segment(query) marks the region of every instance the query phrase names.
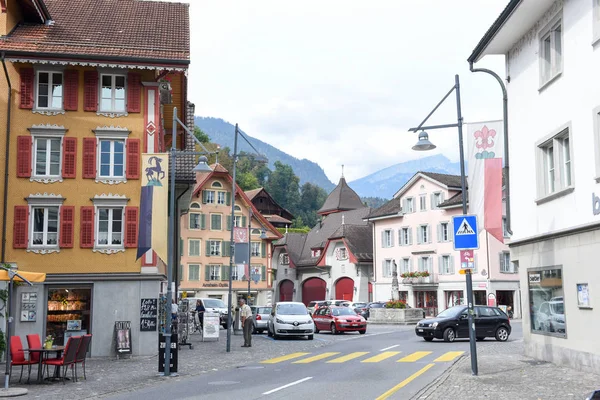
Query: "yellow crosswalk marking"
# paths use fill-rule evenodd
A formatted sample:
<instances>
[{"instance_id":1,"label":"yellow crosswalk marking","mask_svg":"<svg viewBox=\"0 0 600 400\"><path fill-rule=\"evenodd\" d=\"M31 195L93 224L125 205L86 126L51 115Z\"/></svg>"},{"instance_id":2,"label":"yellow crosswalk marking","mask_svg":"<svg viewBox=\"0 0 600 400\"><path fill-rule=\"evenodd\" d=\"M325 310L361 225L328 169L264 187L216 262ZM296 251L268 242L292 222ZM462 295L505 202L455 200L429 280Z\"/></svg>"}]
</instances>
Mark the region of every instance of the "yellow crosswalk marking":
<instances>
[{"instance_id":1,"label":"yellow crosswalk marking","mask_svg":"<svg viewBox=\"0 0 600 400\"><path fill-rule=\"evenodd\" d=\"M355 352L344 356L333 359L334 360L327 361L327 363L342 363L353 359L358 358L367 354L369 354L369 352Z\"/></svg>"},{"instance_id":2,"label":"yellow crosswalk marking","mask_svg":"<svg viewBox=\"0 0 600 400\"><path fill-rule=\"evenodd\" d=\"M321 354L310 357L300 360L293 362L294 363L304 364L309 363L327 358L341 353L337 352L326 352Z\"/></svg>"},{"instance_id":3,"label":"yellow crosswalk marking","mask_svg":"<svg viewBox=\"0 0 600 400\"><path fill-rule=\"evenodd\" d=\"M375 363L397 355L401 353L398 351L386 351L362 361L360 362L365 363Z\"/></svg>"},{"instance_id":4,"label":"yellow crosswalk marking","mask_svg":"<svg viewBox=\"0 0 600 400\"><path fill-rule=\"evenodd\" d=\"M398 362L415 362L428 355L432 353L431 351L418 351L413 353L398 360Z\"/></svg>"},{"instance_id":5,"label":"yellow crosswalk marking","mask_svg":"<svg viewBox=\"0 0 600 400\"><path fill-rule=\"evenodd\" d=\"M453 352L448 352L446 353L434 360L434 362L445 362L452 361L463 354L464 354L464 351L451 351Z\"/></svg>"},{"instance_id":6,"label":"yellow crosswalk marking","mask_svg":"<svg viewBox=\"0 0 600 400\"><path fill-rule=\"evenodd\" d=\"M303 352L296 352L298 353L293 353L283 356L270 359L262 361L261 363L270 364L281 363L279 362L287 361L292 359L297 358L310 354L311 353Z\"/></svg>"}]
</instances>

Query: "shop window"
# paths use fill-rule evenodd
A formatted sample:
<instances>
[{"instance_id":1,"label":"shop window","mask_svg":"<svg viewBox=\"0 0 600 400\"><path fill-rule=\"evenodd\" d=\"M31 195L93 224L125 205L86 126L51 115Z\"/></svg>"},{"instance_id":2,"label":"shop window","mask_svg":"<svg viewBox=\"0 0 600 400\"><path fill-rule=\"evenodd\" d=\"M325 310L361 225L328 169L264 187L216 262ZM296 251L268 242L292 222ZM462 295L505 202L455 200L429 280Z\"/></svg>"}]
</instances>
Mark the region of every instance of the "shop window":
<instances>
[{"instance_id":1,"label":"shop window","mask_svg":"<svg viewBox=\"0 0 600 400\"><path fill-rule=\"evenodd\" d=\"M562 267L552 267L544 269L532 269L528 270L528 286L530 303L529 307L531 326L531 332L538 333L551 334L564 337L566 334L566 327L564 301L564 295L562 273Z\"/></svg>"},{"instance_id":2,"label":"shop window","mask_svg":"<svg viewBox=\"0 0 600 400\"><path fill-rule=\"evenodd\" d=\"M48 288L46 335L53 336L53 345L65 345L69 337L74 336L79 336L91 333L90 329L91 313L91 288L61 288Z\"/></svg>"}]
</instances>

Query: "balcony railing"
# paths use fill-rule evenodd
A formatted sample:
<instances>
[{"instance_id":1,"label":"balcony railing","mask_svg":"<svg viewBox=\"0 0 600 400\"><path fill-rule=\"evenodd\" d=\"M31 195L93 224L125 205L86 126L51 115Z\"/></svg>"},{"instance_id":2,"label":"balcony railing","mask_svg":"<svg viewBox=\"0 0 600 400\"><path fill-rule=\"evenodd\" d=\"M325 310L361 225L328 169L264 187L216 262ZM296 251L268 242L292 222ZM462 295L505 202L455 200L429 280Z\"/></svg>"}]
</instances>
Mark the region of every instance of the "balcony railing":
<instances>
[{"instance_id":1,"label":"balcony railing","mask_svg":"<svg viewBox=\"0 0 600 400\"><path fill-rule=\"evenodd\" d=\"M418 277L413 277L415 278L408 277L404 278L400 278L399 282L406 285L429 285L436 284L436 286L439 282L437 274L430 274L429 276L423 277L424 276Z\"/></svg>"}]
</instances>

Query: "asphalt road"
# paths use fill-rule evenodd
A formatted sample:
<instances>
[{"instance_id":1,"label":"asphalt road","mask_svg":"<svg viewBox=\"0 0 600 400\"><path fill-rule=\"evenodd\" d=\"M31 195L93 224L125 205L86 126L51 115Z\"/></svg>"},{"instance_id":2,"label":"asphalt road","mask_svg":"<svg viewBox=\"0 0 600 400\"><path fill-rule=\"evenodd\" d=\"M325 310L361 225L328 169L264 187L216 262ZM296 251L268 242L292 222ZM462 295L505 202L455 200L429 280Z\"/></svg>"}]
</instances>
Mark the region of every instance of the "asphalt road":
<instances>
[{"instance_id":1,"label":"asphalt road","mask_svg":"<svg viewBox=\"0 0 600 400\"><path fill-rule=\"evenodd\" d=\"M262 351L257 354L256 362L234 368L168 382L158 386L124 394L111 398L116 399L142 398L146 400L161 399L313 399L409 399L441 374L462 356L469 356L469 340L458 340L452 344L441 341L427 342L415 336L414 326L403 327L378 325L370 325L367 334L347 333L333 338L327 331L314 336L327 344L318 348L307 348L304 340L274 340L264 335L254 335L254 341L265 341L274 347L284 345L287 351L282 356L280 351L275 355ZM514 323L510 341L522 337L521 323ZM482 347L493 338L476 344Z\"/></svg>"}]
</instances>

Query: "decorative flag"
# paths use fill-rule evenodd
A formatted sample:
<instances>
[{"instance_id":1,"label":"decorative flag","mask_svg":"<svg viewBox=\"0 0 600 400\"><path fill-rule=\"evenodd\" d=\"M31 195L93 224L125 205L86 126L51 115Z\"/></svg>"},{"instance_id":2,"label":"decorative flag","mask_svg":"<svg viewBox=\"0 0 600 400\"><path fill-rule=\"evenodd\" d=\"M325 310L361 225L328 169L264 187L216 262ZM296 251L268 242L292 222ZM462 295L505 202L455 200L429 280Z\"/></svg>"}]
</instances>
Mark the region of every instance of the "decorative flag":
<instances>
[{"instance_id":1,"label":"decorative flag","mask_svg":"<svg viewBox=\"0 0 600 400\"><path fill-rule=\"evenodd\" d=\"M484 229L501 242L504 243L502 218L503 214L502 191L502 177L504 146L503 120L469 123L467 129L468 190L469 212L478 216L478 231Z\"/></svg>"},{"instance_id":2,"label":"decorative flag","mask_svg":"<svg viewBox=\"0 0 600 400\"><path fill-rule=\"evenodd\" d=\"M168 185L169 169L169 153L142 154L142 164L144 171L141 181L142 188L141 193L138 246L137 259L141 257L147 252L152 249L163 262L168 263L168 199L169 189Z\"/></svg>"}]
</instances>

